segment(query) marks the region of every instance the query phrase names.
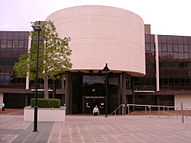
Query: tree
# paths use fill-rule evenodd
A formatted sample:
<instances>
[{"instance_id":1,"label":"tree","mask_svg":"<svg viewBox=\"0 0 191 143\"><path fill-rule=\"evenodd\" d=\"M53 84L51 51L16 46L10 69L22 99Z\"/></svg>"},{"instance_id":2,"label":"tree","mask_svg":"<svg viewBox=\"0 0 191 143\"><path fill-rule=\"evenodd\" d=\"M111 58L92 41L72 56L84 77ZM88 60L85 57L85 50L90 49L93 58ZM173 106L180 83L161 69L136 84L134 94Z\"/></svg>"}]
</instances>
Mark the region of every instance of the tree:
<instances>
[{"instance_id":1,"label":"tree","mask_svg":"<svg viewBox=\"0 0 191 143\"><path fill-rule=\"evenodd\" d=\"M70 56L72 52L69 46L70 38L71 37L64 37L63 39L59 38L57 33L56 32L56 27L55 27L53 22L51 21L44 21L41 27L43 29L40 33L41 40L39 52L39 77L44 79L44 97L48 99L48 80L49 78L54 79L56 74L57 75L64 72L69 70L72 66L69 56ZM21 55L19 58L19 62L15 63L14 67L13 68L16 72L16 74L20 76L25 77L28 75L30 80L34 80L35 78L36 62L36 50L34 47L37 47L37 41L35 37L37 37L36 32L31 30L30 34L33 38L32 46L33 48L30 49L27 54Z\"/></svg>"}]
</instances>

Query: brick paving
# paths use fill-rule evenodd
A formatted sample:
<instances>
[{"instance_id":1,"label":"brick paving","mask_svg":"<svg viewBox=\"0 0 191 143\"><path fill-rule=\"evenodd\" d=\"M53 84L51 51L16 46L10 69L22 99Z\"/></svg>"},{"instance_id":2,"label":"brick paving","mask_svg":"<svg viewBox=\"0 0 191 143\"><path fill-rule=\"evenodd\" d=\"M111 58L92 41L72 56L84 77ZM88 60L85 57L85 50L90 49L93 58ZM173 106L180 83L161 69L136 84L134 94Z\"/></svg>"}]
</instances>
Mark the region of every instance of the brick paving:
<instances>
[{"instance_id":1,"label":"brick paving","mask_svg":"<svg viewBox=\"0 0 191 143\"><path fill-rule=\"evenodd\" d=\"M147 116L108 116L106 119L105 116L86 116L82 115L74 116L66 116L66 122L38 122L38 132L32 132L33 128L33 122L23 122L23 115L14 115L0 114L0 143L63 143L103 143L154 143L191 143L191 137L190 133L191 127L191 117L185 117L185 123L181 123L181 117L173 116L154 116L151 117L147 115Z\"/></svg>"},{"instance_id":2,"label":"brick paving","mask_svg":"<svg viewBox=\"0 0 191 143\"><path fill-rule=\"evenodd\" d=\"M167 116L160 116L160 118L157 116L152 116L151 119L147 116L109 116L107 119L103 116L93 117L95 116L67 116L66 122L62 123L54 123L52 131L50 135L49 142L50 143L66 142L70 143L87 142L92 142L96 143L96 142L119 143L154 143L152 142L159 143L190 143L191 139L190 133L191 125L191 118L186 118L186 121L183 125L180 118L172 117L168 118Z\"/></svg>"},{"instance_id":3,"label":"brick paving","mask_svg":"<svg viewBox=\"0 0 191 143\"><path fill-rule=\"evenodd\" d=\"M9 115L23 115L24 114L24 110L22 109L5 109L5 111L2 111L0 108L0 114L2 114L6 115L4 114Z\"/></svg>"}]
</instances>

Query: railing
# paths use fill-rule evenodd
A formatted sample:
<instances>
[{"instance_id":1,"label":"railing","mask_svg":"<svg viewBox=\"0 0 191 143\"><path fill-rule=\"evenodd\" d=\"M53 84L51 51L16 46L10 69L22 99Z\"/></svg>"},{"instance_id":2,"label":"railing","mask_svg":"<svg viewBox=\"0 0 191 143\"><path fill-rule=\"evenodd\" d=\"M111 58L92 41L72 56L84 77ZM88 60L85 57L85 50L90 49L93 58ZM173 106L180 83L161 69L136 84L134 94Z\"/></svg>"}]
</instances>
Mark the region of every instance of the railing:
<instances>
[{"instance_id":1,"label":"railing","mask_svg":"<svg viewBox=\"0 0 191 143\"><path fill-rule=\"evenodd\" d=\"M150 118L151 116L152 108L155 108L155 111L159 110L158 111L158 115L160 116L161 111L165 112L163 111L165 111L169 112L171 108L172 109L174 110L181 107L170 106L158 105L147 105L133 104L127 104L127 108L128 110L127 114L130 114L130 109L131 105L133 107L144 107L145 116L149 111Z\"/></svg>"},{"instance_id":2,"label":"railing","mask_svg":"<svg viewBox=\"0 0 191 143\"><path fill-rule=\"evenodd\" d=\"M116 115L117 111L125 106L125 104L122 104L118 106L115 110L110 113L111 116L114 112L114 115Z\"/></svg>"},{"instance_id":3,"label":"railing","mask_svg":"<svg viewBox=\"0 0 191 143\"><path fill-rule=\"evenodd\" d=\"M152 115L158 115L159 119L161 115L162 116L169 116L167 117L174 115L172 116L176 116L178 119L178 116L181 117L182 123L184 123L184 118L187 116L191 116L191 107L189 107L183 108L183 103L181 103L180 106L173 106L157 105L148 105L132 104L122 104L118 106L115 110L110 113L111 116L112 114L116 115L118 110L120 110L122 115L126 115L126 114L130 115L134 115L129 113L131 113L130 109L132 109L134 111L135 107L143 107L141 111L145 112L144 113L144 115L149 115L149 117L150 119Z\"/></svg>"}]
</instances>

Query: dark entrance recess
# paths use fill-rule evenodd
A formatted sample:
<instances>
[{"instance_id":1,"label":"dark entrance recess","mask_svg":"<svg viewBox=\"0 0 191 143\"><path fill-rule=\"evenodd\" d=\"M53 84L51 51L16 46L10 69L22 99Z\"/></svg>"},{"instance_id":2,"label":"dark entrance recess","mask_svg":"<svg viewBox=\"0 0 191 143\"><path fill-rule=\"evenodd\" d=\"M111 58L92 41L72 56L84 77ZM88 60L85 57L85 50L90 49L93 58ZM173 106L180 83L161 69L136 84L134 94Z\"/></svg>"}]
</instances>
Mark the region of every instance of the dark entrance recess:
<instances>
[{"instance_id":1,"label":"dark entrance recess","mask_svg":"<svg viewBox=\"0 0 191 143\"><path fill-rule=\"evenodd\" d=\"M105 110L105 74L86 74L82 73L78 72L80 73L69 73L68 76L68 84L69 82L68 92L66 96L67 114L92 114L93 108L96 105L98 105L101 114L105 113L104 108ZM109 85L108 90L109 88L108 99L108 104L109 108L108 109L108 113L110 113L116 108L119 106L119 74L109 74L108 77L109 81Z\"/></svg>"},{"instance_id":2,"label":"dark entrance recess","mask_svg":"<svg viewBox=\"0 0 191 143\"><path fill-rule=\"evenodd\" d=\"M104 114L105 112L105 97L103 96L96 96L98 97L94 96L84 96L83 99L82 103L83 102L82 106L83 105L82 109L83 109L82 113L85 114L92 114L93 108L97 105L99 109L100 113L100 114Z\"/></svg>"},{"instance_id":3,"label":"dark entrance recess","mask_svg":"<svg viewBox=\"0 0 191 143\"><path fill-rule=\"evenodd\" d=\"M10 94L6 93L5 95L4 93L4 101L6 108L21 108L25 107L25 100L27 99L26 96L28 95L22 94Z\"/></svg>"}]
</instances>

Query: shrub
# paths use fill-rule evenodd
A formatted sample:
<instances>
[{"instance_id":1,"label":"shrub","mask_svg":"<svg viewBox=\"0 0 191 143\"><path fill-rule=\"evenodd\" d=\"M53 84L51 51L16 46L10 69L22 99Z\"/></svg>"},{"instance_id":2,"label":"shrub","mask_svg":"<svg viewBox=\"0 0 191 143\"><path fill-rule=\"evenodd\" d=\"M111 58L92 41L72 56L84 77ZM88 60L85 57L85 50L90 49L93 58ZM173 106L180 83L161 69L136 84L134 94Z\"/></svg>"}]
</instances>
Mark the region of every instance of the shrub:
<instances>
[{"instance_id":1,"label":"shrub","mask_svg":"<svg viewBox=\"0 0 191 143\"><path fill-rule=\"evenodd\" d=\"M60 99L51 99L41 98L37 98L37 104L39 108L53 108L51 107L55 108L59 108L60 106ZM35 103L35 98L32 98L31 101L31 106L34 107Z\"/></svg>"}]
</instances>

